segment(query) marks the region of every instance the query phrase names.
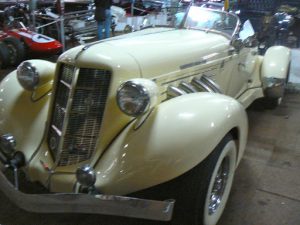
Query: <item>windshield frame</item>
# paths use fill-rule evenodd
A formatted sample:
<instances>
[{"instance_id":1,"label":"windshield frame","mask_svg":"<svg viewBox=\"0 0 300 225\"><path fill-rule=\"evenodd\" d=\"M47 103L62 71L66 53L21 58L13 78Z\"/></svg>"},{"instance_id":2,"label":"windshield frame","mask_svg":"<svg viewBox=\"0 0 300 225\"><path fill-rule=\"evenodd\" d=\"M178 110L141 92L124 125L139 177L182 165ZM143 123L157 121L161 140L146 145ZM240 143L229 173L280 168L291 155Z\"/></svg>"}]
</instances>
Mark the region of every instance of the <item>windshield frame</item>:
<instances>
[{"instance_id":1,"label":"windshield frame","mask_svg":"<svg viewBox=\"0 0 300 225\"><path fill-rule=\"evenodd\" d=\"M239 18L236 14L222 10L207 8L195 5L190 5L192 6L189 6L185 14L183 19L180 24L179 28L181 29L192 30L196 30L220 34L226 37L230 40L232 40L233 37L236 37L239 31L241 26L241 22ZM236 18L236 25L233 30L232 35L230 35L226 33L219 30L210 28L211 29L197 28L189 28L185 27L185 24L189 14L191 8L198 8L201 10L209 11L226 14L226 16L232 16Z\"/></svg>"}]
</instances>

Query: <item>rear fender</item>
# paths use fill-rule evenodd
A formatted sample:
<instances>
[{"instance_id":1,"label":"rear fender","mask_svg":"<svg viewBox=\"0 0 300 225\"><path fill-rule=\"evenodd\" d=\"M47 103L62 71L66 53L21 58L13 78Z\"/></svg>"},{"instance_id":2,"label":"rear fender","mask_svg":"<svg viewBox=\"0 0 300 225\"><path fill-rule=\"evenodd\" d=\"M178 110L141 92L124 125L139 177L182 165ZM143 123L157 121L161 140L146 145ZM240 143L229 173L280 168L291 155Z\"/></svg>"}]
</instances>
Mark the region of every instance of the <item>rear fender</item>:
<instances>
[{"instance_id":1,"label":"rear fender","mask_svg":"<svg viewBox=\"0 0 300 225\"><path fill-rule=\"evenodd\" d=\"M96 187L105 193L114 194L126 194L147 188L170 180L186 172L204 160L228 132L234 128L238 129L239 149L239 161L243 153L245 147L248 127L247 122L247 116L243 107L235 100L224 95L208 93L195 93L174 98L159 105L150 115L141 127L135 130L135 123L131 123L115 140L107 150L95 166L97 177Z\"/></svg>"},{"instance_id":2,"label":"rear fender","mask_svg":"<svg viewBox=\"0 0 300 225\"><path fill-rule=\"evenodd\" d=\"M291 57L291 52L289 48L282 46L274 46L269 48L265 54L262 64L261 72L262 77L261 75L264 90L267 97L279 98L283 96L284 89L287 79Z\"/></svg>"},{"instance_id":3,"label":"rear fender","mask_svg":"<svg viewBox=\"0 0 300 225\"><path fill-rule=\"evenodd\" d=\"M0 135L7 133L11 133L16 138L17 146L16 145L17 150L22 151L25 155L26 160L28 161L41 142L44 132L51 91L52 86L52 82L45 83L45 84L33 92L25 90L19 83L16 75L16 71L13 71L4 78L0 84Z\"/></svg>"}]
</instances>

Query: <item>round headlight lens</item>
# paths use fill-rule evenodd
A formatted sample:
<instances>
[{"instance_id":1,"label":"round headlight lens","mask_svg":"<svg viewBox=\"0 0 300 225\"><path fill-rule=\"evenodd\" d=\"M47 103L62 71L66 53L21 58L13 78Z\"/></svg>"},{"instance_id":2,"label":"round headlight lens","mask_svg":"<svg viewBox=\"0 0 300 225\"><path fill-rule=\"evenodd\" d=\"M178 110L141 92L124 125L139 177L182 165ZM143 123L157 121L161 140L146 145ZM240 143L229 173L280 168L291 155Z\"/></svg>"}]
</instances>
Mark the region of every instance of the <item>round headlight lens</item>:
<instances>
[{"instance_id":1,"label":"round headlight lens","mask_svg":"<svg viewBox=\"0 0 300 225\"><path fill-rule=\"evenodd\" d=\"M31 63L27 61L24 61L18 66L17 71L17 77L19 82L23 87L25 89L30 91L34 90L37 86L39 82L39 75L35 66Z\"/></svg>"},{"instance_id":2,"label":"round headlight lens","mask_svg":"<svg viewBox=\"0 0 300 225\"><path fill-rule=\"evenodd\" d=\"M147 112L150 106L151 101L151 97L146 87L141 84L137 83L133 81L128 81L124 83L120 86L120 87L117 94L117 100L119 108L126 114L130 116L138 116Z\"/></svg>"}]
</instances>

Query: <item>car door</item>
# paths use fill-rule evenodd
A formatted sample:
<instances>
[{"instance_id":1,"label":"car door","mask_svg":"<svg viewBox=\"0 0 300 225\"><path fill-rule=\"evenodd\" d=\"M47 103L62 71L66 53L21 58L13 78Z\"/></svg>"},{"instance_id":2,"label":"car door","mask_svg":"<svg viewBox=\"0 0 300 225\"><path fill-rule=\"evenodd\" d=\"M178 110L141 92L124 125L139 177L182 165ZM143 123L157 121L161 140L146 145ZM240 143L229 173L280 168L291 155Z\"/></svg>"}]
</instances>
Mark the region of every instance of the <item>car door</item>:
<instances>
[{"instance_id":1,"label":"car door","mask_svg":"<svg viewBox=\"0 0 300 225\"><path fill-rule=\"evenodd\" d=\"M233 39L229 48L228 51L229 58L231 58L231 63L228 63L226 66L231 68L231 76L228 88L226 94L232 97L237 98L243 94L249 87L250 82L251 84L253 74L255 67L255 62L257 58L257 49L248 43L250 39L254 35L254 31L250 21L246 21L239 35L239 39Z\"/></svg>"}]
</instances>

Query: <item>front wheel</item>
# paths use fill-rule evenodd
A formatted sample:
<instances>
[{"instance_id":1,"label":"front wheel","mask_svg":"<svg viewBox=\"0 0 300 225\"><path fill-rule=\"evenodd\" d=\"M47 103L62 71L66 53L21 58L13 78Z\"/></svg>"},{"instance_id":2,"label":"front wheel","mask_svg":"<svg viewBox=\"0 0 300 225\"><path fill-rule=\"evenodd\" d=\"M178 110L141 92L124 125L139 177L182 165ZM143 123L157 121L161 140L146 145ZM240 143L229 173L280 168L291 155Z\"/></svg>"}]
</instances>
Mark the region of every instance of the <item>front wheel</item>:
<instances>
[{"instance_id":1,"label":"front wheel","mask_svg":"<svg viewBox=\"0 0 300 225\"><path fill-rule=\"evenodd\" d=\"M230 193L236 166L237 148L232 136L230 134L226 135L205 160L189 171L173 180L141 192L133 196L159 200L172 199L176 200L172 221L169 224L176 225L215 225L221 217ZM198 148L202 148L200 144Z\"/></svg>"},{"instance_id":2,"label":"front wheel","mask_svg":"<svg viewBox=\"0 0 300 225\"><path fill-rule=\"evenodd\" d=\"M190 225L215 225L221 217L228 199L232 184L235 172L237 151L236 145L231 135L227 134L221 141L207 158L197 166L190 171L183 175L183 179L180 181L182 188L185 192L183 193L177 193L176 197L175 210L172 223L170 224L183 225L183 224Z\"/></svg>"},{"instance_id":3,"label":"front wheel","mask_svg":"<svg viewBox=\"0 0 300 225\"><path fill-rule=\"evenodd\" d=\"M236 163L236 157L237 151L236 146L232 138L227 137L219 144L222 144L218 153L212 153L216 156L210 159L212 164L215 163L213 171L211 175L209 175L210 172L208 172L209 180L209 184L205 199L204 209L199 213L203 213L203 225L215 225L218 221L222 214L229 196L232 184L235 171ZM214 150L218 152L218 149Z\"/></svg>"}]
</instances>

